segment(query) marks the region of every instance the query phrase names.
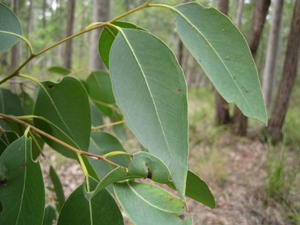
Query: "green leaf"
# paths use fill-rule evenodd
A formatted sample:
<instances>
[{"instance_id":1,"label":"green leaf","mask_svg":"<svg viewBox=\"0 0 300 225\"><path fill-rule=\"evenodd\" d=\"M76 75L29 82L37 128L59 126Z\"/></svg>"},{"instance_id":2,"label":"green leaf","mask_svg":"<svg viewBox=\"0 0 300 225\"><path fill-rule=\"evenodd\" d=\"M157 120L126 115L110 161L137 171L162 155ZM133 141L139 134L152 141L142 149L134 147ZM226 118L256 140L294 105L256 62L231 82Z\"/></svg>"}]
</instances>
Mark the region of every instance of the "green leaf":
<instances>
[{"instance_id":1,"label":"green leaf","mask_svg":"<svg viewBox=\"0 0 300 225\"><path fill-rule=\"evenodd\" d=\"M14 33L21 35L22 31L21 29L21 25L18 19L14 13L7 7L4 4L0 3L0 30L2 31L6 31ZM8 34L0 33L0 51L4 51L10 48L14 45L20 40L16 37Z\"/></svg>"},{"instance_id":2,"label":"green leaf","mask_svg":"<svg viewBox=\"0 0 300 225\"><path fill-rule=\"evenodd\" d=\"M83 186L79 186L70 196L67 200L61 211L58 221L58 225L70 225L68 224L77 225L124 225L121 213L117 205L114 200L106 190L103 190L95 195L92 199L88 200L85 198Z\"/></svg>"},{"instance_id":3,"label":"green leaf","mask_svg":"<svg viewBox=\"0 0 300 225\"><path fill-rule=\"evenodd\" d=\"M214 208L215 206L215 201L214 197L209 188L207 184L197 176L197 175L190 171L188 171L186 189L186 196L187 196L211 208ZM172 188L175 189L174 185L171 183L167 184Z\"/></svg>"},{"instance_id":4,"label":"green leaf","mask_svg":"<svg viewBox=\"0 0 300 225\"><path fill-rule=\"evenodd\" d=\"M187 172L188 143L187 138L187 104L186 85L182 71L174 55L164 43L150 34L143 31L130 29L121 29L113 44L110 55L110 67L113 89L118 106L121 108L127 125L142 144L151 153L161 159L167 165L170 170L171 175L177 189L182 196L184 195Z\"/></svg>"},{"instance_id":5,"label":"green leaf","mask_svg":"<svg viewBox=\"0 0 300 225\"><path fill-rule=\"evenodd\" d=\"M56 210L50 205L48 205L45 209L45 213L43 221L43 225L53 225L56 218Z\"/></svg>"},{"instance_id":6,"label":"green leaf","mask_svg":"<svg viewBox=\"0 0 300 225\"><path fill-rule=\"evenodd\" d=\"M156 157L148 153L144 152L139 152L135 154L134 153L133 158L128 165L128 169L124 168L116 168L112 170L100 181L95 189L92 194L92 196L108 186L113 183L122 181L127 180L132 180L138 178L147 178L151 179L156 182L168 184L170 181L170 174L168 169L162 161Z\"/></svg>"},{"instance_id":7,"label":"green leaf","mask_svg":"<svg viewBox=\"0 0 300 225\"><path fill-rule=\"evenodd\" d=\"M6 131L8 132L1 132L0 135L0 156L4 151L11 143L17 139L18 139L18 134L14 132L10 131Z\"/></svg>"},{"instance_id":8,"label":"green leaf","mask_svg":"<svg viewBox=\"0 0 300 225\"><path fill-rule=\"evenodd\" d=\"M184 44L201 66L218 91L226 101L235 103L246 116L254 118L266 123L267 119L266 110L264 104L256 67L249 48L244 37L240 32L233 24L228 17L213 8L206 8L196 3L181 4L174 9L177 11L176 20L177 31Z\"/></svg>"},{"instance_id":9,"label":"green leaf","mask_svg":"<svg viewBox=\"0 0 300 225\"><path fill-rule=\"evenodd\" d=\"M24 112L23 111L20 100L17 95L13 94L10 90L2 88L0 88L0 112L4 114L14 115L17 116L23 115Z\"/></svg>"},{"instance_id":10,"label":"green leaf","mask_svg":"<svg viewBox=\"0 0 300 225\"><path fill-rule=\"evenodd\" d=\"M191 218L184 216L185 202L180 199L176 196L156 186L147 183L143 183L125 182L127 183L114 184L114 189L115 195L124 210L132 222L136 225L151 225L155 224L172 225L191 225L192 223Z\"/></svg>"},{"instance_id":11,"label":"green leaf","mask_svg":"<svg viewBox=\"0 0 300 225\"><path fill-rule=\"evenodd\" d=\"M195 174L189 170L187 178L187 183L186 196L187 196L211 208L214 208L215 206L215 201L214 197L209 188L208 185Z\"/></svg>"},{"instance_id":12,"label":"green leaf","mask_svg":"<svg viewBox=\"0 0 300 225\"><path fill-rule=\"evenodd\" d=\"M86 81L86 85L89 95L100 110L104 113L109 116L111 116L112 112L112 110L109 106L108 108L107 105L111 105L115 103L115 100L113 95L110 77L108 73L100 71L96 71L98 72L92 72L89 76Z\"/></svg>"},{"instance_id":13,"label":"green leaf","mask_svg":"<svg viewBox=\"0 0 300 225\"><path fill-rule=\"evenodd\" d=\"M98 126L103 124L103 115L101 111L99 110L95 104L91 102L90 104L91 114L91 122L93 126Z\"/></svg>"},{"instance_id":14,"label":"green leaf","mask_svg":"<svg viewBox=\"0 0 300 225\"><path fill-rule=\"evenodd\" d=\"M67 75L67 74L71 73L71 70L68 69L63 67L58 66L54 66L47 69L49 70L47 71L63 75Z\"/></svg>"},{"instance_id":15,"label":"green leaf","mask_svg":"<svg viewBox=\"0 0 300 225\"><path fill-rule=\"evenodd\" d=\"M132 161L129 163L128 168L128 173L130 174L139 175L144 178L149 178L153 180L154 181L161 183L169 183L171 180L170 173L166 165L158 158L146 152L139 152L135 154L134 153Z\"/></svg>"},{"instance_id":16,"label":"green leaf","mask_svg":"<svg viewBox=\"0 0 300 225\"><path fill-rule=\"evenodd\" d=\"M0 219L0 224L14 225L21 224L40 225L43 221L45 198L43 179L39 163L33 162L31 154L31 139L23 136L12 143L3 153L0 158L0 178L1 182L0 189L0 204L2 208Z\"/></svg>"},{"instance_id":17,"label":"green leaf","mask_svg":"<svg viewBox=\"0 0 300 225\"><path fill-rule=\"evenodd\" d=\"M4 114L19 116L24 114L21 104L20 100L17 95L16 95L9 90L8 89L0 88L0 112ZM9 130L13 130L19 133L20 131L19 125L14 122L9 121L5 121L1 119L0 120L0 127L2 127L2 129Z\"/></svg>"},{"instance_id":18,"label":"green leaf","mask_svg":"<svg viewBox=\"0 0 300 225\"><path fill-rule=\"evenodd\" d=\"M106 66L108 69L109 67L109 56L111 47L114 40L118 33L118 30L115 28L110 26L106 26L101 33L99 40L99 53L102 60ZM113 23L113 24L119 27L125 28L138 29L143 30L143 29L134 24L126 22L118 21L114 22Z\"/></svg>"},{"instance_id":19,"label":"green leaf","mask_svg":"<svg viewBox=\"0 0 300 225\"><path fill-rule=\"evenodd\" d=\"M113 126L113 128L112 129L114 133L118 138L122 140L126 140L127 136L127 131L125 126L123 125L125 124L120 124Z\"/></svg>"},{"instance_id":20,"label":"green leaf","mask_svg":"<svg viewBox=\"0 0 300 225\"><path fill-rule=\"evenodd\" d=\"M54 187L54 189L56 196L56 204L58 211L60 211L65 201L65 199L63 187L59 178L59 177L56 172L52 166L50 166L49 173L50 178L52 183Z\"/></svg>"},{"instance_id":21,"label":"green leaf","mask_svg":"<svg viewBox=\"0 0 300 225\"><path fill-rule=\"evenodd\" d=\"M30 132L30 136L32 139L32 158L35 160L40 155L43 150L44 145L44 141L38 134Z\"/></svg>"},{"instance_id":22,"label":"green leaf","mask_svg":"<svg viewBox=\"0 0 300 225\"><path fill-rule=\"evenodd\" d=\"M34 103L34 101L29 94L28 94L24 91L22 91L18 96L20 100L22 108L24 112L24 114L31 115L33 111Z\"/></svg>"},{"instance_id":23,"label":"green leaf","mask_svg":"<svg viewBox=\"0 0 300 225\"><path fill-rule=\"evenodd\" d=\"M89 148L89 152L99 155L103 155L110 152L115 151L125 151L118 139L110 134L104 132L98 131L93 131L91 134L90 144ZM98 160L90 158L88 160L96 172L99 178L103 177L115 167L103 161ZM119 155L109 158L116 163L125 167L127 167L128 166L129 160L128 156L124 155Z\"/></svg>"},{"instance_id":24,"label":"green leaf","mask_svg":"<svg viewBox=\"0 0 300 225\"><path fill-rule=\"evenodd\" d=\"M60 83L54 83L49 81L43 82L43 88L40 88L35 105L34 114L45 118L57 127L56 128L48 123L40 119L35 119L34 124L39 128L63 141L64 141L73 146L82 150L87 151L89 144L90 132L91 126L90 109L87 94L81 82L74 78L70 77L65 77ZM68 157L75 157L75 154L65 147L47 138L43 137L47 143L54 149L58 151L62 154Z\"/></svg>"}]
</instances>

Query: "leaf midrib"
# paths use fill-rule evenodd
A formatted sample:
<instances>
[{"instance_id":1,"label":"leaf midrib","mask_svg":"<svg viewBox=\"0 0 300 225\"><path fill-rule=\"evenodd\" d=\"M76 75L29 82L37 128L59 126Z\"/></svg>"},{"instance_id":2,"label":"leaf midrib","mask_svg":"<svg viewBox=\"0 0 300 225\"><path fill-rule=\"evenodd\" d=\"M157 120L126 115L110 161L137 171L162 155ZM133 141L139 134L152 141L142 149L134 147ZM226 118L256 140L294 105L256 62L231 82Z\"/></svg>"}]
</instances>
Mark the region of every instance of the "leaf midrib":
<instances>
[{"instance_id":1,"label":"leaf midrib","mask_svg":"<svg viewBox=\"0 0 300 225\"><path fill-rule=\"evenodd\" d=\"M136 54L126 35L122 29L119 29L120 33L121 33L133 56L136 62L141 73L149 93L151 101L154 107L156 116L164 138L163 139L166 145L168 153L170 153L170 148L165 132L160 118L159 115L156 104L154 100L154 98L152 94L151 89L149 85L144 71L141 64L140 63Z\"/></svg>"},{"instance_id":2,"label":"leaf midrib","mask_svg":"<svg viewBox=\"0 0 300 225\"><path fill-rule=\"evenodd\" d=\"M147 204L156 209L167 213L173 213L171 214L176 213L176 214L179 212L167 210L159 207L150 202L146 199L131 186L129 182L128 182L126 183L131 191L139 198Z\"/></svg>"},{"instance_id":3,"label":"leaf midrib","mask_svg":"<svg viewBox=\"0 0 300 225\"><path fill-rule=\"evenodd\" d=\"M27 172L27 166L30 166L28 165L26 166L24 166L24 179L22 191L20 204L16 220L16 224L19 224L19 220L23 204L24 197L26 188ZM25 163L27 163L27 142L25 137L25 152L24 150L25 156L24 154ZM20 148L22 147L21 145Z\"/></svg>"},{"instance_id":4,"label":"leaf midrib","mask_svg":"<svg viewBox=\"0 0 300 225\"><path fill-rule=\"evenodd\" d=\"M216 50L203 33L193 24L189 18L184 15L181 11L175 8L174 8L177 13L193 28L194 28L199 35L203 37L203 38L211 48L217 57L223 65L230 76L231 77L234 84L237 88L241 94L245 101L247 106L248 110L252 112L250 102L249 104L248 100L240 88L237 83L233 78L234 77L233 75L226 65L222 58L218 53ZM199 63L201 64L200 61Z\"/></svg>"}]
</instances>

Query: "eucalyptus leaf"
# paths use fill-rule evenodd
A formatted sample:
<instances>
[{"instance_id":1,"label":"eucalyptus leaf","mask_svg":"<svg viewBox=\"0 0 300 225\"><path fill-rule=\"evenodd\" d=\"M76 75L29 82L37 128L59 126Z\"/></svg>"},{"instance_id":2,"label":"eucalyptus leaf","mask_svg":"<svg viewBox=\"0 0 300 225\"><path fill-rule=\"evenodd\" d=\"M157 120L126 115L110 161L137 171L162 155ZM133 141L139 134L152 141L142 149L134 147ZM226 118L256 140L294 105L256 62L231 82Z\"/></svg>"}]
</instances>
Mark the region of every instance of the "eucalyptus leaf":
<instances>
[{"instance_id":1,"label":"eucalyptus leaf","mask_svg":"<svg viewBox=\"0 0 300 225\"><path fill-rule=\"evenodd\" d=\"M86 85L89 95L100 110L107 115L110 116L112 115L112 108L108 107L108 105L111 105L115 103L115 101L112 90L110 77L108 73L101 71L95 71L97 72L92 72L89 76L86 81Z\"/></svg>"},{"instance_id":2,"label":"eucalyptus leaf","mask_svg":"<svg viewBox=\"0 0 300 225\"><path fill-rule=\"evenodd\" d=\"M53 223L56 219L56 211L53 206L49 205L45 208L45 213L43 221L43 225L52 225L55 223Z\"/></svg>"},{"instance_id":3,"label":"eucalyptus leaf","mask_svg":"<svg viewBox=\"0 0 300 225\"><path fill-rule=\"evenodd\" d=\"M0 88L0 111L1 113L10 115L19 116L24 114L24 112L21 105L21 102L17 95L16 95L9 90L4 88ZM2 127L2 129L8 130L12 129L16 131L16 132L20 132L19 131L18 125L17 125L13 122L9 121L5 121L1 119L0 120L0 127Z\"/></svg>"},{"instance_id":4,"label":"eucalyptus leaf","mask_svg":"<svg viewBox=\"0 0 300 225\"><path fill-rule=\"evenodd\" d=\"M109 55L112 44L114 40L118 33L118 30L115 28L110 26L106 26L101 33L99 40L99 53L102 60L106 67L109 68ZM143 30L143 28L139 27L136 25L131 23L120 21L115 21L117 22L113 22L113 24L119 27L125 28L138 29Z\"/></svg>"},{"instance_id":5,"label":"eucalyptus leaf","mask_svg":"<svg viewBox=\"0 0 300 225\"><path fill-rule=\"evenodd\" d=\"M77 148L87 151L89 143L91 124L90 110L87 93L86 92L80 81L72 77L66 77L58 83L54 83L49 81L43 82L43 87L39 90L34 110L34 114L38 116L42 116L56 126L53 126L46 122L40 119L35 119L34 123L37 127ZM65 147L47 138L43 137L50 146L64 155L68 157L75 157L75 154Z\"/></svg>"},{"instance_id":6,"label":"eucalyptus leaf","mask_svg":"<svg viewBox=\"0 0 300 225\"><path fill-rule=\"evenodd\" d=\"M91 114L91 120L92 126L98 126L103 124L103 115L101 111L99 110L95 104L91 102L90 104Z\"/></svg>"},{"instance_id":7,"label":"eucalyptus leaf","mask_svg":"<svg viewBox=\"0 0 300 225\"><path fill-rule=\"evenodd\" d=\"M49 173L50 178L54 188L54 191L56 195L56 204L58 211L60 211L65 201L65 199L63 187L58 175L52 166L50 166Z\"/></svg>"},{"instance_id":8,"label":"eucalyptus leaf","mask_svg":"<svg viewBox=\"0 0 300 225\"><path fill-rule=\"evenodd\" d=\"M181 196L184 196L187 171L188 144L187 135L187 102L186 85L182 71L174 55L168 47L161 41L152 35L143 31L132 29L119 29L119 33L113 43L110 54L110 69L113 89L117 104L122 110L127 125L145 148L147 148L149 152L161 159L168 166L174 183Z\"/></svg>"},{"instance_id":9,"label":"eucalyptus leaf","mask_svg":"<svg viewBox=\"0 0 300 225\"><path fill-rule=\"evenodd\" d=\"M191 225L192 221L190 217L184 215L185 202L174 195L156 186L150 184L144 183L127 182L123 183L114 184L114 189L115 195L120 204L132 222L136 225L151 225L155 224L172 225Z\"/></svg>"},{"instance_id":10,"label":"eucalyptus leaf","mask_svg":"<svg viewBox=\"0 0 300 225\"><path fill-rule=\"evenodd\" d=\"M39 163L32 160L31 151L32 144L30 139L24 136L11 143L0 157L0 205L3 207L0 215L0 224L18 225L23 224L38 225L42 224L44 212L45 196L44 186L42 174Z\"/></svg>"},{"instance_id":11,"label":"eucalyptus leaf","mask_svg":"<svg viewBox=\"0 0 300 225\"><path fill-rule=\"evenodd\" d=\"M223 96L226 101L235 103L242 113L249 117L255 118L265 123L267 122L267 116L262 94L257 70L249 48L245 38L228 17L213 8L207 8L195 3L189 3L176 6L176 25L178 34L186 47L191 53L200 65L219 93Z\"/></svg>"},{"instance_id":12,"label":"eucalyptus leaf","mask_svg":"<svg viewBox=\"0 0 300 225\"><path fill-rule=\"evenodd\" d=\"M70 196L67 200L60 213L57 225L70 225L68 224L77 225L123 225L123 219L120 211L117 205L114 200L106 190L103 190L89 200L85 198L84 190L83 186L79 186Z\"/></svg>"},{"instance_id":13,"label":"eucalyptus leaf","mask_svg":"<svg viewBox=\"0 0 300 225\"><path fill-rule=\"evenodd\" d=\"M151 179L156 182L168 184L170 181L170 174L165 164L160 160L156 157L148 153L144 152L139 152L134 154L127 168L116 168L112 170L104 177L102 179L98 184L94 191L93 191L92 195L94 195L111 184L114 183L123 181L128 180L132 180L138 178L147 178Z\"/></svg>"},{"instance_id":14,"label":"eucalyptus leaf","mask_svg":"<svg viewBox=\"0 0 300 225\"><path fill-rule=\"evenodd\" d=\"M186 189L186 196L187 196L211 208L214 208L215 206L215 201L214 197L209 188L207 184L195 174L193 172L189 171L188 170ZM171 183L167 184L172 188L175 189L174 185Z\"/></svg>"},{"instance_id":15,"label":"eucalyptus leaf","mask_svg":"<svg viewBox=\"0 0 300 225\"><path fill-rule=\"evenodd\" d=\"M4 151L11 143L17 139L18 139L18 134L14 132L10 131L5 131L7 132L1 132L0 135L0 156Z\"/></svg>"},{"instance_id":16,"label":"eucalyptus leaf","mask_svg":"<svg viewBox=\"0 0 300 225\"><path fill-rule=\"evenodd\" d=\"M21 35L22 32L21 25L16 15L6 6L2 3L0 3L0 31L5 31L18 34ZM10 48L14 45L20 40L16 37L8 34L0 33L0 51L4 51Z\"/></svg>"},{"instance_id":17,"label":"eucalyptus leaf","mask_svg":"<svg viewBox=\"0 0 300 225\"><path fill-rule=\"evenodd\" d=\"M122 145L117 138L112 135L111 134L99 131L93 131L91 134L90 144L89 148L89 152L99 155L103 155L113 151L125 151ZM115 167L103 161L98 160L90 158L88 160L96 172L99 178L102 178L108 173L115 168ZM122 166L127 167L129 162L129 157L125 155L116 155L118 156L111 157L110 160L115 161L113 162L117 163Z\"/></svg>"},{"instance_id":18,"label":"eucalyptus leaf","mask_svg":"<svg viewBox=\"0 0 300 225\"><path fill-rule=\"evenodd\" d=\"M47 71L62 75L66 75L72 72L71 71L71 70L68 69L60 66L54 66L47 69L49 70Z\"/></svg>"}]
</instances>

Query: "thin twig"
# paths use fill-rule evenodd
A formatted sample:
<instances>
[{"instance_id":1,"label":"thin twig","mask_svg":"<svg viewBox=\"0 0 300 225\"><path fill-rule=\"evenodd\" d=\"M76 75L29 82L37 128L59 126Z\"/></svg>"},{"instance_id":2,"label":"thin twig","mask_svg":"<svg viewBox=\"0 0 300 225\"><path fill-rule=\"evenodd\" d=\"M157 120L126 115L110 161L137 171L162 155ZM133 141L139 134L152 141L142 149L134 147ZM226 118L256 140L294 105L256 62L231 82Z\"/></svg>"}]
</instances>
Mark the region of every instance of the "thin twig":
<instances>
[{"instance_id":1,"label":"thin twig","mask_svg":"<svg viewBox=\"0 0 300 225\"><path fill-rule=\"evenodd\" d=\"M92 130L102 129L105 128L121 124L126 123L124 122L126 121L122 120L120 121L119 121L111 123L98 126L94 127L92 127Z\"/></svg>"},{"instance_id":2,"label":"thin twig","mask_svg":"<svg viewBox=\"0 0 300 225\"><path fill-rule=\"evenodd\" d=\"M121 167L124 168L124 167L110 160L103 156L94 154L92 153L83 151L72 146L53 136L28 123L16 118L16 117L13 116L0 113L0 117L6 119L14 121L24 126L28 127L41 135L42 135L56 142L61 145L66 147L74 152L78 154L83 155L101 160L102 160L108 163L117 167Z\"/></svg>"}]
</instances>

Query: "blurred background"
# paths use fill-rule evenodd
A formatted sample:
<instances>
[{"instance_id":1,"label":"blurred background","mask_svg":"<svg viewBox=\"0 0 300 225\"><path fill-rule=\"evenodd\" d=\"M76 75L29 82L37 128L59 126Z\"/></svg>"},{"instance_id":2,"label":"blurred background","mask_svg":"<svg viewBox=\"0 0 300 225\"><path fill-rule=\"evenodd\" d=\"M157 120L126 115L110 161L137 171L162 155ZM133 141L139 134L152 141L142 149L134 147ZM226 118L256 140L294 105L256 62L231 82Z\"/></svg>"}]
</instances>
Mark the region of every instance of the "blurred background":
<instances>
[{"instance_id":1,"label":"blurred background","mask_svg":"<svg viewBox=\"0 0 300 225\"><path fill-rule=\"evenodd\" d=\"M300 41L300 0L197 0L200 4L217 8L229 17L240 29L247 40L258 69L269 116L268 126L244 117L234 106L225 102L216 92L197 63L187 51L175 32L175 22L172 12L157 8L150 8L140 11L122 19L145 28L160 38L173 50L184 70L189 90L190 159L190 167L208 183L216 197L218 208L211 210L192 201L189 202L189 212L193 215L195 224L199 224L280 225L300 225L300 82L298 61ZM143 3L142 0L3 0L5 4L12 8L21 21L24 35L31 41L35 50L39 50L73 33L83 29L92 22L105 21L121 14ZM48 70L52 67L59 66L68 69L72 75L84 79L94 70L106 70L98 55L98 45L99 31L93 31L57 47L37 58L26 67L24 72L43 80L57 80L62 76ZM63 179L66 194L70 193L82 179L81 171L72 162L50 152L48 157L55 165ZM17 44L11 51L0 54L0 74L5 74L18 66L27 56L28 52L22 44ZM12 89L17 93L24 90L31 94L34 87L29 83L16 79L10 83ZM139 144L127 130L127 137L124 141L127 148L134 150ZM153 0L154 3L164 3L174 5L189 2L185 0Z\"/></svg>"}]
</instances>

